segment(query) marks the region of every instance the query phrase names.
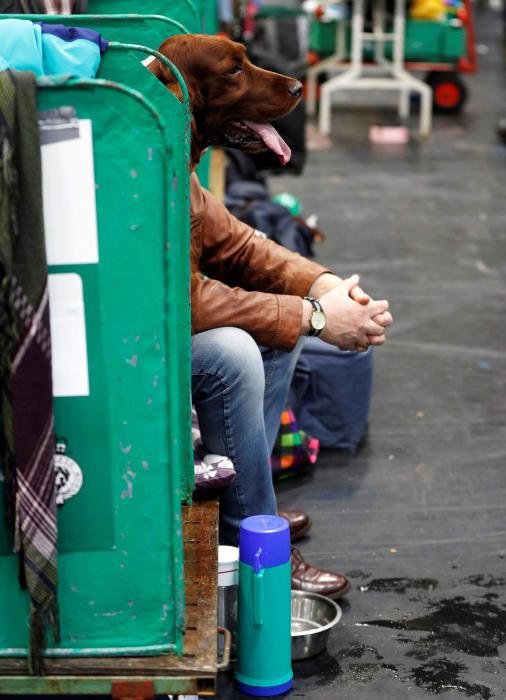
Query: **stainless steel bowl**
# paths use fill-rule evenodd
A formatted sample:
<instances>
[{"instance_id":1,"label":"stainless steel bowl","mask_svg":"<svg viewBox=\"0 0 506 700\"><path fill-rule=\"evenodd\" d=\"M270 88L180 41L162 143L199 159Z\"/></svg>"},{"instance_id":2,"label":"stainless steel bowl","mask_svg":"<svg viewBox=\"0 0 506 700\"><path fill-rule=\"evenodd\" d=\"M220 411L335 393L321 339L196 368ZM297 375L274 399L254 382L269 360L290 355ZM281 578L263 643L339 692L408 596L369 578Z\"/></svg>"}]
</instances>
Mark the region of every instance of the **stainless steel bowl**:
<instances>
[{"instance_id":1,"label":"stainless steel bowl","mask_svg":"<svg viewBox=\"0 0 506 700\"><path fill-rule=\"evenodd\" d=\"M318 594L292 591L291 604L291 638L292 660L301 660L316 655L325 649L330 631L341 618L342 614L341 608L332 600Z\"/></svg>"}]
</instances>

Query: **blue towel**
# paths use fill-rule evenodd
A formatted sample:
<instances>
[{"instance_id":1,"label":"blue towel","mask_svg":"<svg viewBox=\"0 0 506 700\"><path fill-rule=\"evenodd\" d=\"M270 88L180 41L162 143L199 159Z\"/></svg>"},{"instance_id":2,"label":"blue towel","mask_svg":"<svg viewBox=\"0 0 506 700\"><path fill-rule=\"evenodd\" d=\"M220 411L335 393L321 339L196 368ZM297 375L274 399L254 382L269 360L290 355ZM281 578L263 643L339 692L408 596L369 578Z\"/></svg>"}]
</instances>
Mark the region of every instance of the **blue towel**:
<instances>
[{"instance_id":1,"label":"blue towel","mask_svg":"<svg viewBox=\"0 0 506 700\"><path fill-rule=\"evenodd\" d=\"M107 49L108 43L95 30L47 23L33 23L27 20L13 19L0 20L0 70L11 69L33 71L37 77L52 75L71 75L77 77L94 78L100 63L101 54Z\"/></svg>"}]
</instances>

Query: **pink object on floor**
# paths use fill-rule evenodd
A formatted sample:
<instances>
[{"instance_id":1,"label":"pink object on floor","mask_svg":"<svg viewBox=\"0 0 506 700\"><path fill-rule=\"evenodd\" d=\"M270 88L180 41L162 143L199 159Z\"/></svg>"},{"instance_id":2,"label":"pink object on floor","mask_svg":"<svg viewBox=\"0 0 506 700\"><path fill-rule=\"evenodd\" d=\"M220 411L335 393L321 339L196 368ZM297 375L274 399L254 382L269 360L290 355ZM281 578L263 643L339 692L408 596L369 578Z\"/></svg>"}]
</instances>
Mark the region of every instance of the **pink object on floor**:
<instances>
[{"instance_id":1,"label":"pink object on floor","mask_svg":"<svg viewBox=\"0 0 506 700\"><path fill-rule=\"evenodd\" d=\"M370 127L369 134L369 139L372 143L387 144L405 144L409 142L409 130L403 126L381 126L375 125Z\"/></svg>"}]
</instances>

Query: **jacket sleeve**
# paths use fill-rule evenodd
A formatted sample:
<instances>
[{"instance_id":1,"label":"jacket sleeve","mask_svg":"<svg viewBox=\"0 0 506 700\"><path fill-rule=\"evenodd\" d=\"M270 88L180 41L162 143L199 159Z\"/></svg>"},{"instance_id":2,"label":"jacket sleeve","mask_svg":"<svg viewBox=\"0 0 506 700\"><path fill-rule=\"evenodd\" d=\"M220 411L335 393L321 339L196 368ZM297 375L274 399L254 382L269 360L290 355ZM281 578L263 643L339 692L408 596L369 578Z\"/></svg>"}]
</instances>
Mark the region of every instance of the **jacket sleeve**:
<instances>
[{"instance_id":1,"label":"jacket sleeve","mask_svg":"<svg viewBox=\"0 0 506 700\"><path fill-rule=\"evenodd\" d=\"M235 217L209 192L203 189L202 251L201 262L202 271L215 279L221 280L232 286L239 286L245 289L290 295L305 296L316 278L328 269L280 246Z\"/></svg>"},{"instance_id":2,"label":"jacket sleeve","mask_svg":"<svg viewBox=\"0 0 506 700\"><path fill-rule=\"evenodd\" d=\"M209 192L202 190L201 206L197 218L193 217L192 226L201 230L201 271L192 275L191 294L193 331L198 332L224 326L240 327L250 333L259 344L287 351L293 348L299 337L302 318L302 297L307 293L313 281L327 269L270 241L231 215L221 203Z\"/></svg>"},{"instance_id":3,"label":"jacket sleeve","mask_svg":"<svg viewBox=\"0 0 506 700\"><path fill-rule=\"evenodd\" d=\"M293 349L299 337L302 318L302 299L296 296L271 294L262 292L246 291L238 287L232 288L217 280L206 278L198 272L192 276L191 292L192 314L192 331L196 333L219 327L237 327L249 332L259 344L286 351Z\"/></svg>"}]
</instances>

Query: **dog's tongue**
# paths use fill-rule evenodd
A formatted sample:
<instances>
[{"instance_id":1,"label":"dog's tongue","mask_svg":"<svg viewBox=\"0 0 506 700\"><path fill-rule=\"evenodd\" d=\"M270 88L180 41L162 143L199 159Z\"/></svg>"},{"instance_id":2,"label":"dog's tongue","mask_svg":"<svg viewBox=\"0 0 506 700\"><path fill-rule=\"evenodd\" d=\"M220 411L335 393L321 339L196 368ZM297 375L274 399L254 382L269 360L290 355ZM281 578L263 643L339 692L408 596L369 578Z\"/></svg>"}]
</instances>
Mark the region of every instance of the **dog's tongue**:
<instances>
[{"instance_id":1,"label":"dog's tongue","mask_svg":"<svg viewBox=\"0 0 506 700\"><path fill-rule=\"evenodd\" d=\"M277 155L282 165L284 165L289 162L291 155L291 150L273 126L268 123L257 123L245 120L243 120L244 124L257 134L258 134L263 141L265 145Z\"/></svg>"}]
</instances>

